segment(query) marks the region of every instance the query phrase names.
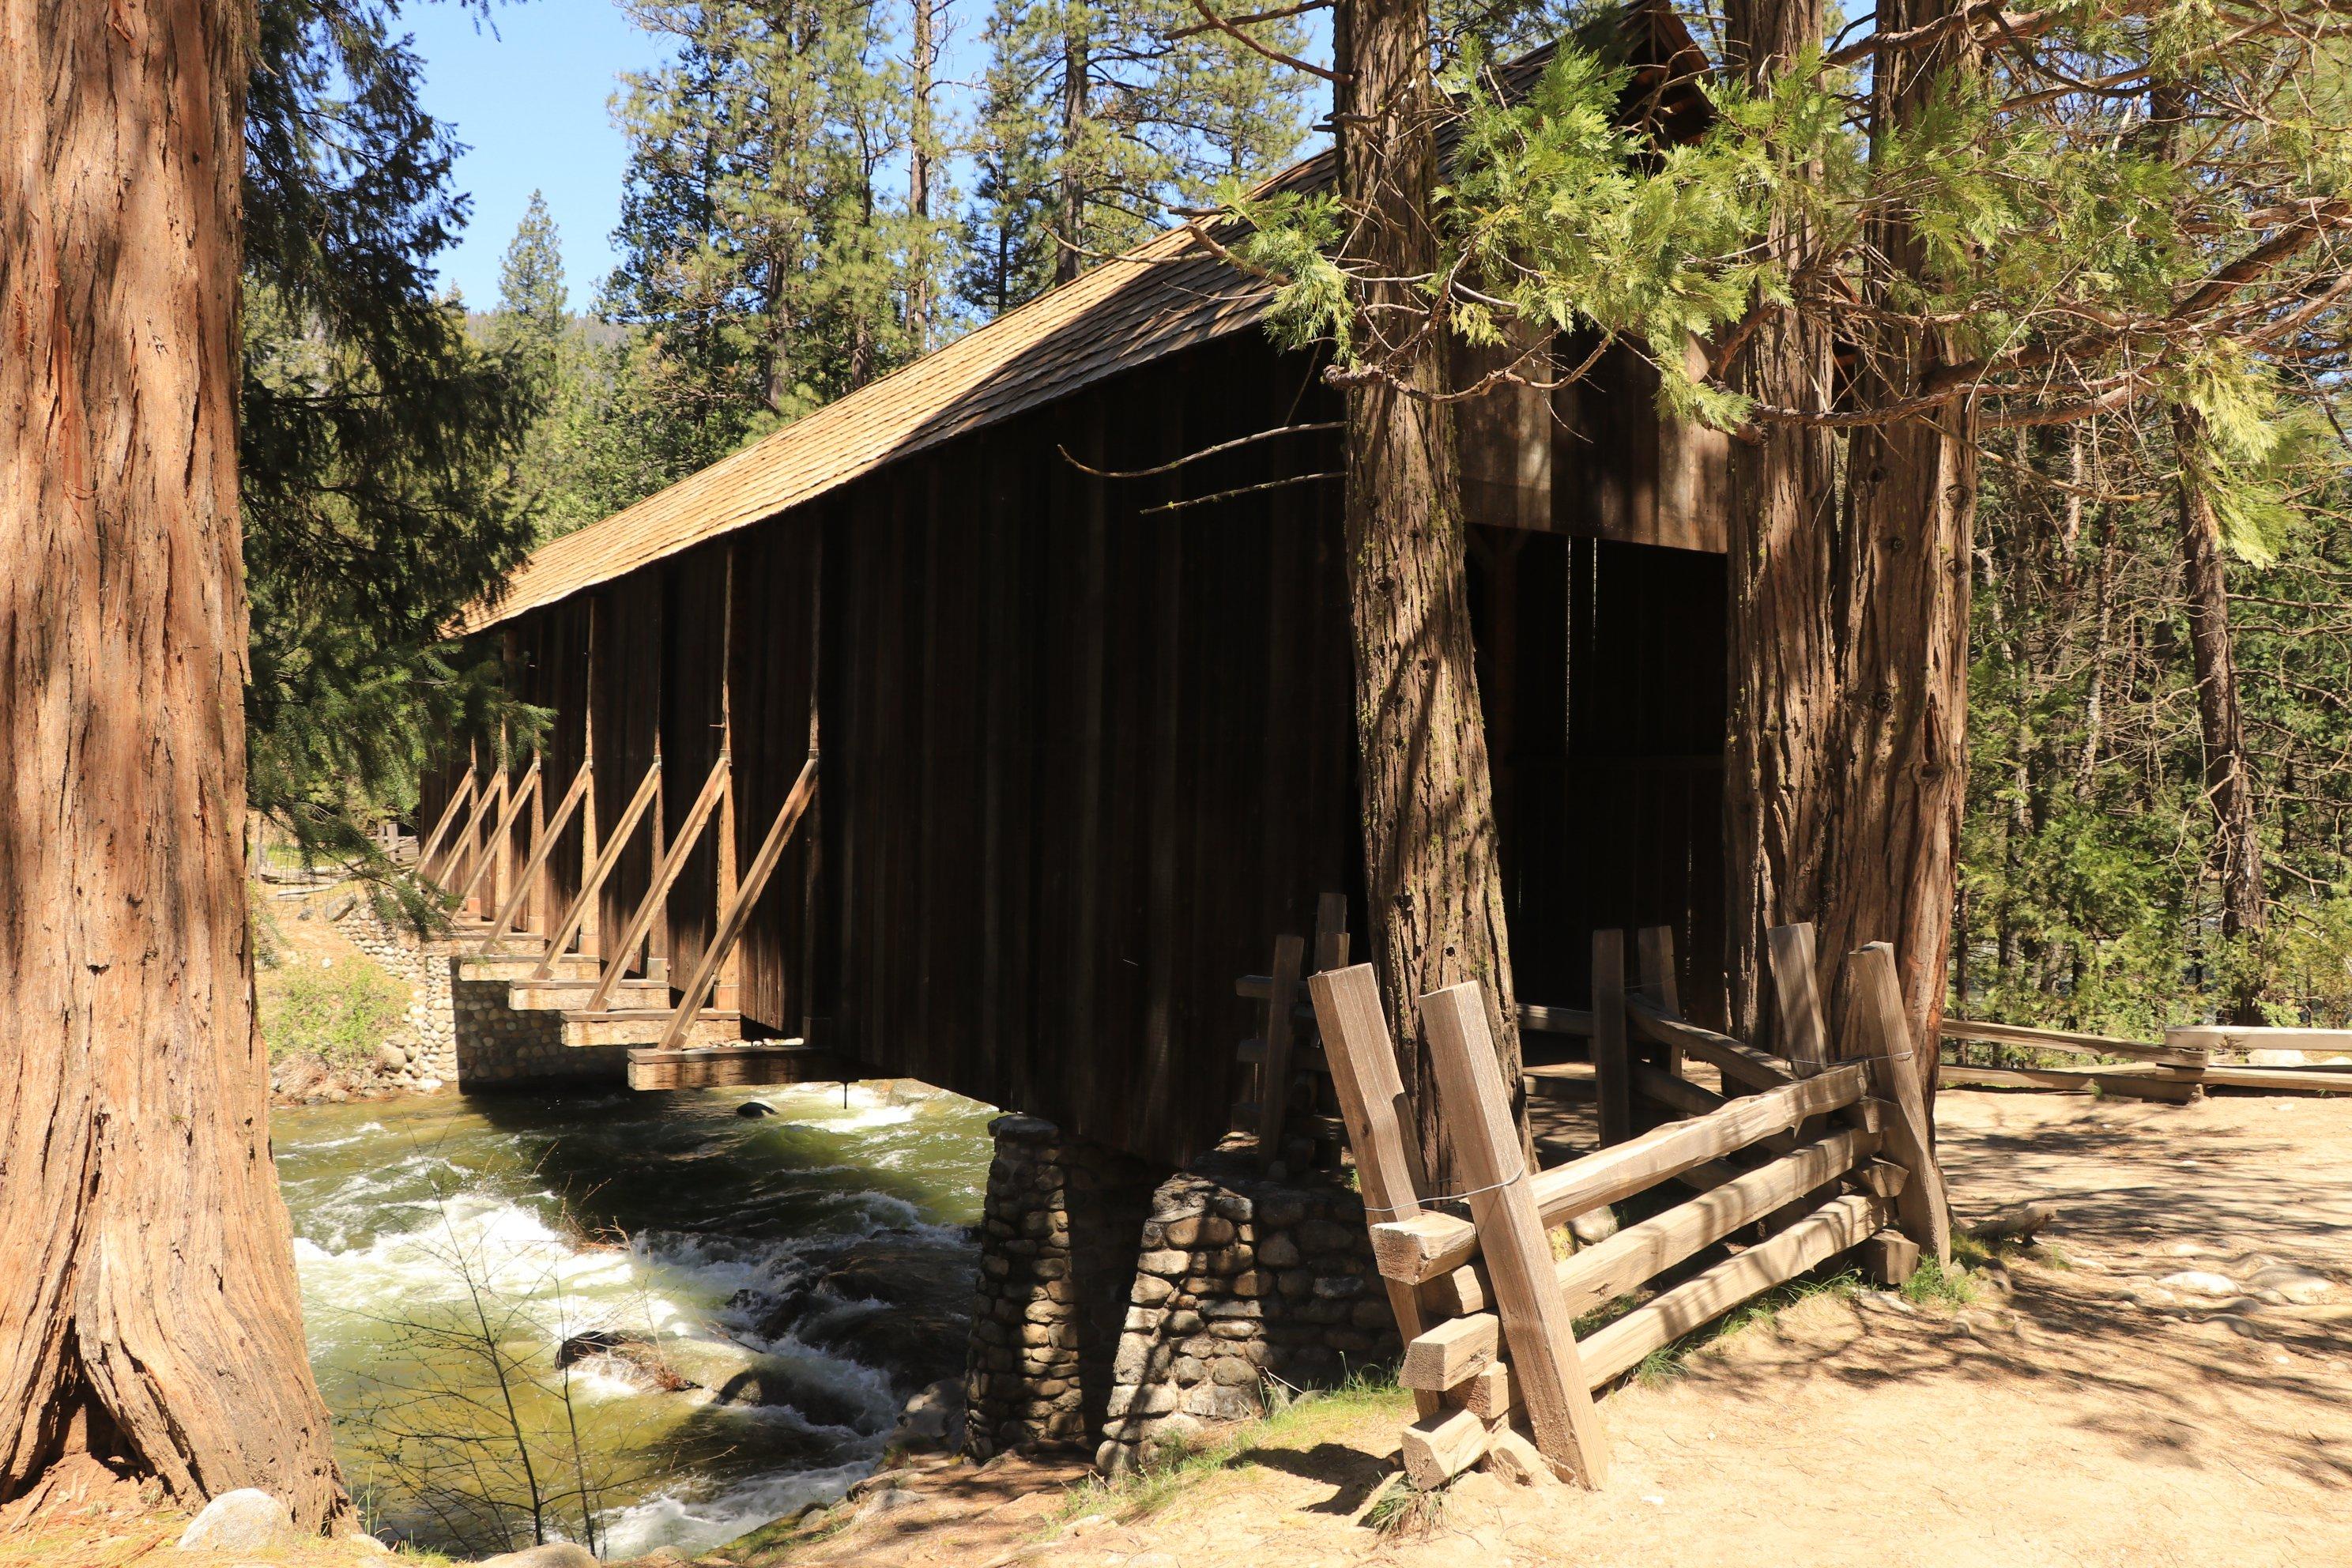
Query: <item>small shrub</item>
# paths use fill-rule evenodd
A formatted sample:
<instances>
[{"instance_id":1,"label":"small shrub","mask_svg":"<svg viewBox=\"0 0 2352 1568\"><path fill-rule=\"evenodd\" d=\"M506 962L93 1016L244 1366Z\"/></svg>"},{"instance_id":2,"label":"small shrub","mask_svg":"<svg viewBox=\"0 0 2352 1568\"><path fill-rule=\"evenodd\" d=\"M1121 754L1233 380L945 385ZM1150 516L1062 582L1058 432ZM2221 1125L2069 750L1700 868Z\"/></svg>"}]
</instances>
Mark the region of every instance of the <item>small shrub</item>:
<instances>
[{"instance_id":1,"label":"small shrub","mask_svg":"<svg viewBox=\"0 0 2352 1568\"><path fill-rule=\"evenodd\" d=\"M1969 1304L1976 1299L1976 1288L1963 1268L1958 1267L1948 1272L1934 1258L1924 1258L1901 1289L1901 1294L1915 1304L1940 1301L1955 1306Z\"/></svg>"},{"instance_id":2,"label":"small shrub","mask_svg":"<svg viewBox=\"0 0 2352 1568\"><path fill-rule=\"evenodd\" d=\"M1363 1525L1386 1538L1396 1539L1427 1537L1443 1524L1447 1499L1446 1489L1423 1489L1400 1474L1392 1477L1381 1489L1362 1515Z\"/></svg>"},{"instance_id":3,"label":"small shrub","mask_svg":"<svg viewBox=\"0 0 2352 1568\"><path fill-rule=\"evenodd\" d=\"M263 973L257 987L261 1026L271 1060L307 1054L335 1064L355 1062L367 1055L404 1020L412 999L407 987L365 959L353 956L325 968L296 959Z\"/></svg>"}]
</instances>

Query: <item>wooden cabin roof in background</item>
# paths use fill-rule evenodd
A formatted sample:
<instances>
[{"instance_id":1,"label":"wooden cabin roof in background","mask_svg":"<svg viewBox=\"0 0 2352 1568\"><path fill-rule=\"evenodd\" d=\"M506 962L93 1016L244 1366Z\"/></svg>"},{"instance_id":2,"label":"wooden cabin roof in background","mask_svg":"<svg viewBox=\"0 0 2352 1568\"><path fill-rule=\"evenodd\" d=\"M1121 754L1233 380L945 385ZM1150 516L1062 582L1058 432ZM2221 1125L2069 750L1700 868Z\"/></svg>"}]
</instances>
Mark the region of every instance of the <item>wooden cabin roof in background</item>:
<instances>
[{"instance_id":1,"label":"wooden cabin roof in background","mask_svg":"<svg viewBox=\"0 0 2352 1568\"><path fill-rule=\"evenodd\" d=\"M614 515L542 545L509 575L503 595L471 605L453 629L457 636L483 630L638 570L711 539L765 521L898 459L1067 395L1097 381L1255 324L1265 312L1273 289L1200 248L1189 230L1174 228ZM1667 0L1636 0L1607 25L1637 68L1622 111L1671 140L1693 136L1711 113L1696 84L1709 65ZM1333 179L1333 155L1327 150L1272 177L1260 189L1318 190ZM1499 68L1510 91L1533 81L1555 52L1547 45Z\"/></svg>"},{"instance_id":2,"label":"wooden cabin roof in background","mask_svg":"<svg viewBox=\"0 0 2352 1568\"><path fill-rule=\"evenodd\" d=\"M1095 381L1254 324L1263 313L1272 289L1195 247L1192 236L1181 229L1163 234L618 513L541 546L513 574L502 599L471 608L457 630L474 632L551 604L719 535L764 521L891 461L1068 395ZM1328 153L1293 169L1285 180L1328 178Z\"/></svg>"}]
</instances>

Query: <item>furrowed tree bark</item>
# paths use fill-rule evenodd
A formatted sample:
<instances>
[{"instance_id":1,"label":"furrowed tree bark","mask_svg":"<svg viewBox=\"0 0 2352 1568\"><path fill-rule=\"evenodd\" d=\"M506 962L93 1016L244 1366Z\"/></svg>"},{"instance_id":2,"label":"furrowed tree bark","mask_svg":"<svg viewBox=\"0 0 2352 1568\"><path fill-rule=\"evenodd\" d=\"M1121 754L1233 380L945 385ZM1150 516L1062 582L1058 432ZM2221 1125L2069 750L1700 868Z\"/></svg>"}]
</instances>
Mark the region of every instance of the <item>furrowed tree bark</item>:
<instances>
[{"instance_id":1,"label":"furrowed tree bark","mask_svg":"<svg viewBox=\"0 0 2352 1568\"><path fill-rule=\"evenodd\" d=\"M1882 940L1894 944L1911 1036L1931 1050L1948 992L1947 964L1965 791L1968 636L1977 468L1974 416L1969 405L1954 404L1932 418L1857 428L1848 446L1843 599L1853 606L1828 830L1831 845L1818 938L1827 984L1837 956ZM1874 78L1872 120L1874 142L1912 122L1958 74L1979 68L1972 46L1959 38L1945 47L1880 58ZM1885 405L1916 395L1953 355L1939 331L1891 324L1861 342L1854 396L1859 406ZM1889 310L1899 310L1899 282L1927 277L1926 247L1898 211L1874 219L1868 247L1885 270L1874 289ZM1952 0L1890 0L1878 13L1882 33L1925 26L1956 9Z\"/></svg>"},{"instance_id":2,"label":"furrowed tree bark","mask_svg":"<svg viewBox=\"0 0 2352 1568\"><path fill-rule=\"evenodd\" d=\"M2179 468L2178 509L2189 629L2198 694L2206 791L2216 831L2212 859L2220 876L2222 901L2221 935L2228 941L2260 937L2266 921L2260 831L2230 623L2226 571L2220 521L2200 472L2207 440L2201 417L2194 409L2176 405L2171 414ZM2263 1023L2258 984L2248 984L2251 974L2242 979L2227 1005L2228 1021L2247 1026Z\"/></svg>"},{"instance_id":3,"label":"furrowed tree bark","mask_svg":"<svg viewBox=\"0 0 2352 1568\"><path fill-rule=\"evenodd\" d=\"M247 1485L277 1494L310 1529L328 1529L350 1515L302 1336L289 1227L268 1141L265 1061L254 1024L246 890L243 691L247 636L235 458L242 114L252 23L245 0L0 1L0 724L11 763L0 837L0 974L11 1004L11 1059L0 1095L0 1499L16 1499L95 1459L156 1479L183 1503Z\"/></svg>"},{"instance_id":4,"label":"furrowed tree bark","mask_svg":"<svg viewBox=\"0 0 2352 1568\"><path fill-rule=\"evenodd\" d=\"M1360 792L1370 914L1379 936L1383 997L1432 1181L1444 1191L1454 1181L1454 1155L1436 1121L1433 1074L1416 1006L1420 994L1473 979L1482 984L1499 1062L1525 1141L1524 1091L1486 740L1475 667L1454 424L1448 406L1419 396L1445 389L1445 336L1405 287L1374 283L1366 291L1367 356L1398 379L1347 378L1345 521L1355 655ZM1351 219L1341 258L1364 276L1391 279L1428 274L1436 251L1427 218L1435 175L1436 92L1430 74L1426 0L1341 0L1334 17L1334 59L1345 80L1334 89L1343 198Z\"/></svg>"},{"instance_id":5,"label":"furrowed tree bark","mask_svg":"<svg viewBox=\"0 0 2352 1568\"><path fill-rule=\"evenodd\" d=\"M1775 422L1733 446L1730 484L1728 720L1726 752L1727 962L1733 1033L1769 1041L1775 1027L1760 968L1769 929L1818 917L1827 838L1824 823L1843 627L1834 587L1838 542L1834 437L1824 428ZM1764 405L1827 413L1832 399L1832 345L1823 326L1792 310L1768 314L1728 369L1731 387ZM1755 91L1766 92L1807 47L1822 43L1826 16L1821 0L1737 0L1726 9L1727 64ZM1764 239L1772 255L1790 274L1803 267L1813 237L1780 217Z\"/></svg>"}]
</instances>

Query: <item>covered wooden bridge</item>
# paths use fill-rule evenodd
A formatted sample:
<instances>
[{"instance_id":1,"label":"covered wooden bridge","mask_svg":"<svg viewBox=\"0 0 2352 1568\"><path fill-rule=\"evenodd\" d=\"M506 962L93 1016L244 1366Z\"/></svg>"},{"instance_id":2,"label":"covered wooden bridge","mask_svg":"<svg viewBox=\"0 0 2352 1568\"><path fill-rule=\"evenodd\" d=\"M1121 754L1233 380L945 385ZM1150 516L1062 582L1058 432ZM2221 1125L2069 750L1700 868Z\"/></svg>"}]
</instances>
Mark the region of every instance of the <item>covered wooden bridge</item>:
<instances>
[{"instance_id":1,"label":"covered wooden bridge","mask_svg":"<svg viewBox=\"0 0 2352 1568\"><path fill-rule=\"evenodd\" d=\"M433 869L467 897L475 981L507 984L515 1005L558 1012L567 1045L633 1047L632 1079L646 1086L903 1075L1044 1118L1113 1149L1177 1163L1217 1141L1234 1099L1235 976L1261 967L1275 932L1305 929L1323 892L1344 890L1363 925L1336 398L1313 355L1279 353L1259 328L1267 291L1171 233L610 519L544 546L463 629L500 647L519 695L553 714L541 752L503 772L457 758L419 811ZM1724 591L1721 438L1659 421L1644 366L1626 356L1557 395L1516 389L1472 405L1463 436L1478 638L1520 995L1533 1002L1581 1000L1593 929L1673 924L1683 954L1720 952ZM1687 77L1690 42L1659 10L1642 12L1639 57ZM1722 1012L1717 965L1685 973L1685 1007L1703 1022ZM1322 159L1286 177L1328 178Z\"/></svg>"}]
</instances>

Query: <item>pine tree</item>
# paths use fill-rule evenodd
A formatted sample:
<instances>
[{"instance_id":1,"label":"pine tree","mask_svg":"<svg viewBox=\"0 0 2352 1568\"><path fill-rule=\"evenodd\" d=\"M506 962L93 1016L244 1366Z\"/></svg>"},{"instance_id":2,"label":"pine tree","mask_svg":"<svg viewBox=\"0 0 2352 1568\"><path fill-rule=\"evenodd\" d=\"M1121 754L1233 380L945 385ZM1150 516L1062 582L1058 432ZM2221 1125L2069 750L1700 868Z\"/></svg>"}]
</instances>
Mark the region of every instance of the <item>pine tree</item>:
<instances>
[{"instance_id":1,"label":"pine tree","mask_svg":"<svg viewBox=\"0 0 2352 1568\"><path fill-rule=\"evenodd\" d=\"M472 342L458 302L436 292L433 263L466 221L467 201L451 187L455 139L418 101L421 61L393 30L394 0L266 0L259 9L246 139L244 338L238 452L252 626L247 707L251 804L286 826L305 852L389 876L369 828L412 799L428 749L453 729L484 725L527 736L530 715L508 709L488 666L468 664L442 646L443 628L460 607L494 587L533 542L533 525L510 484L535 401L530 378L506 353ZM424 915L422 895L405 889L412 913Z\"/></svg>"},{"instance_id":2,"label":"pine tree","mask_svg":"<svg viewBox=\"0 0 2352 1568\"><path fill-rule=\"evenodd\" d=\"M677 474L870 380L908 357L907 222L879 187L884 170L906 146L906 96L877 6L856 0L797 0L774 7L725 0L708 5L645 4L637 20L679 40L674 65L630 78L622 113L633 147L619 238L625 257L604 290L601 312L644 332L635 363L625 376L663 414Z\"/></svg>"},{"instance_id":3,"label":"pine tree","mask_svg":"<svg viewBox=\"0 0 2352 1568\"><path fill-rule=\"evenodd\" d=\"M534 190L524 216L501 261L499 297L491 336L493 345L507 352L535 381L552 383L561 352L572 323L559 235L541 191Z\"/></svg>"},{"instance_id":4,"label":"pine tree","mask_svg":"<svg viewBox=\"0 0 2352 1568\"><path fill-rule=\"evenodd\" d=\"M959 286L974 307L997 313L1138 242L1163 225L1170 206L1198 204L1223 180L1268 174L1294 154L1305 132L1306 73L1276 63L1204 24L1185 0L997 0L985 29L989 62L971 152L979 174L966 222L969 259ZM1285 21L1261 28L1261 42L1282 53L1304 47L1303 33Z\"/></svg>"}]
</instances>

